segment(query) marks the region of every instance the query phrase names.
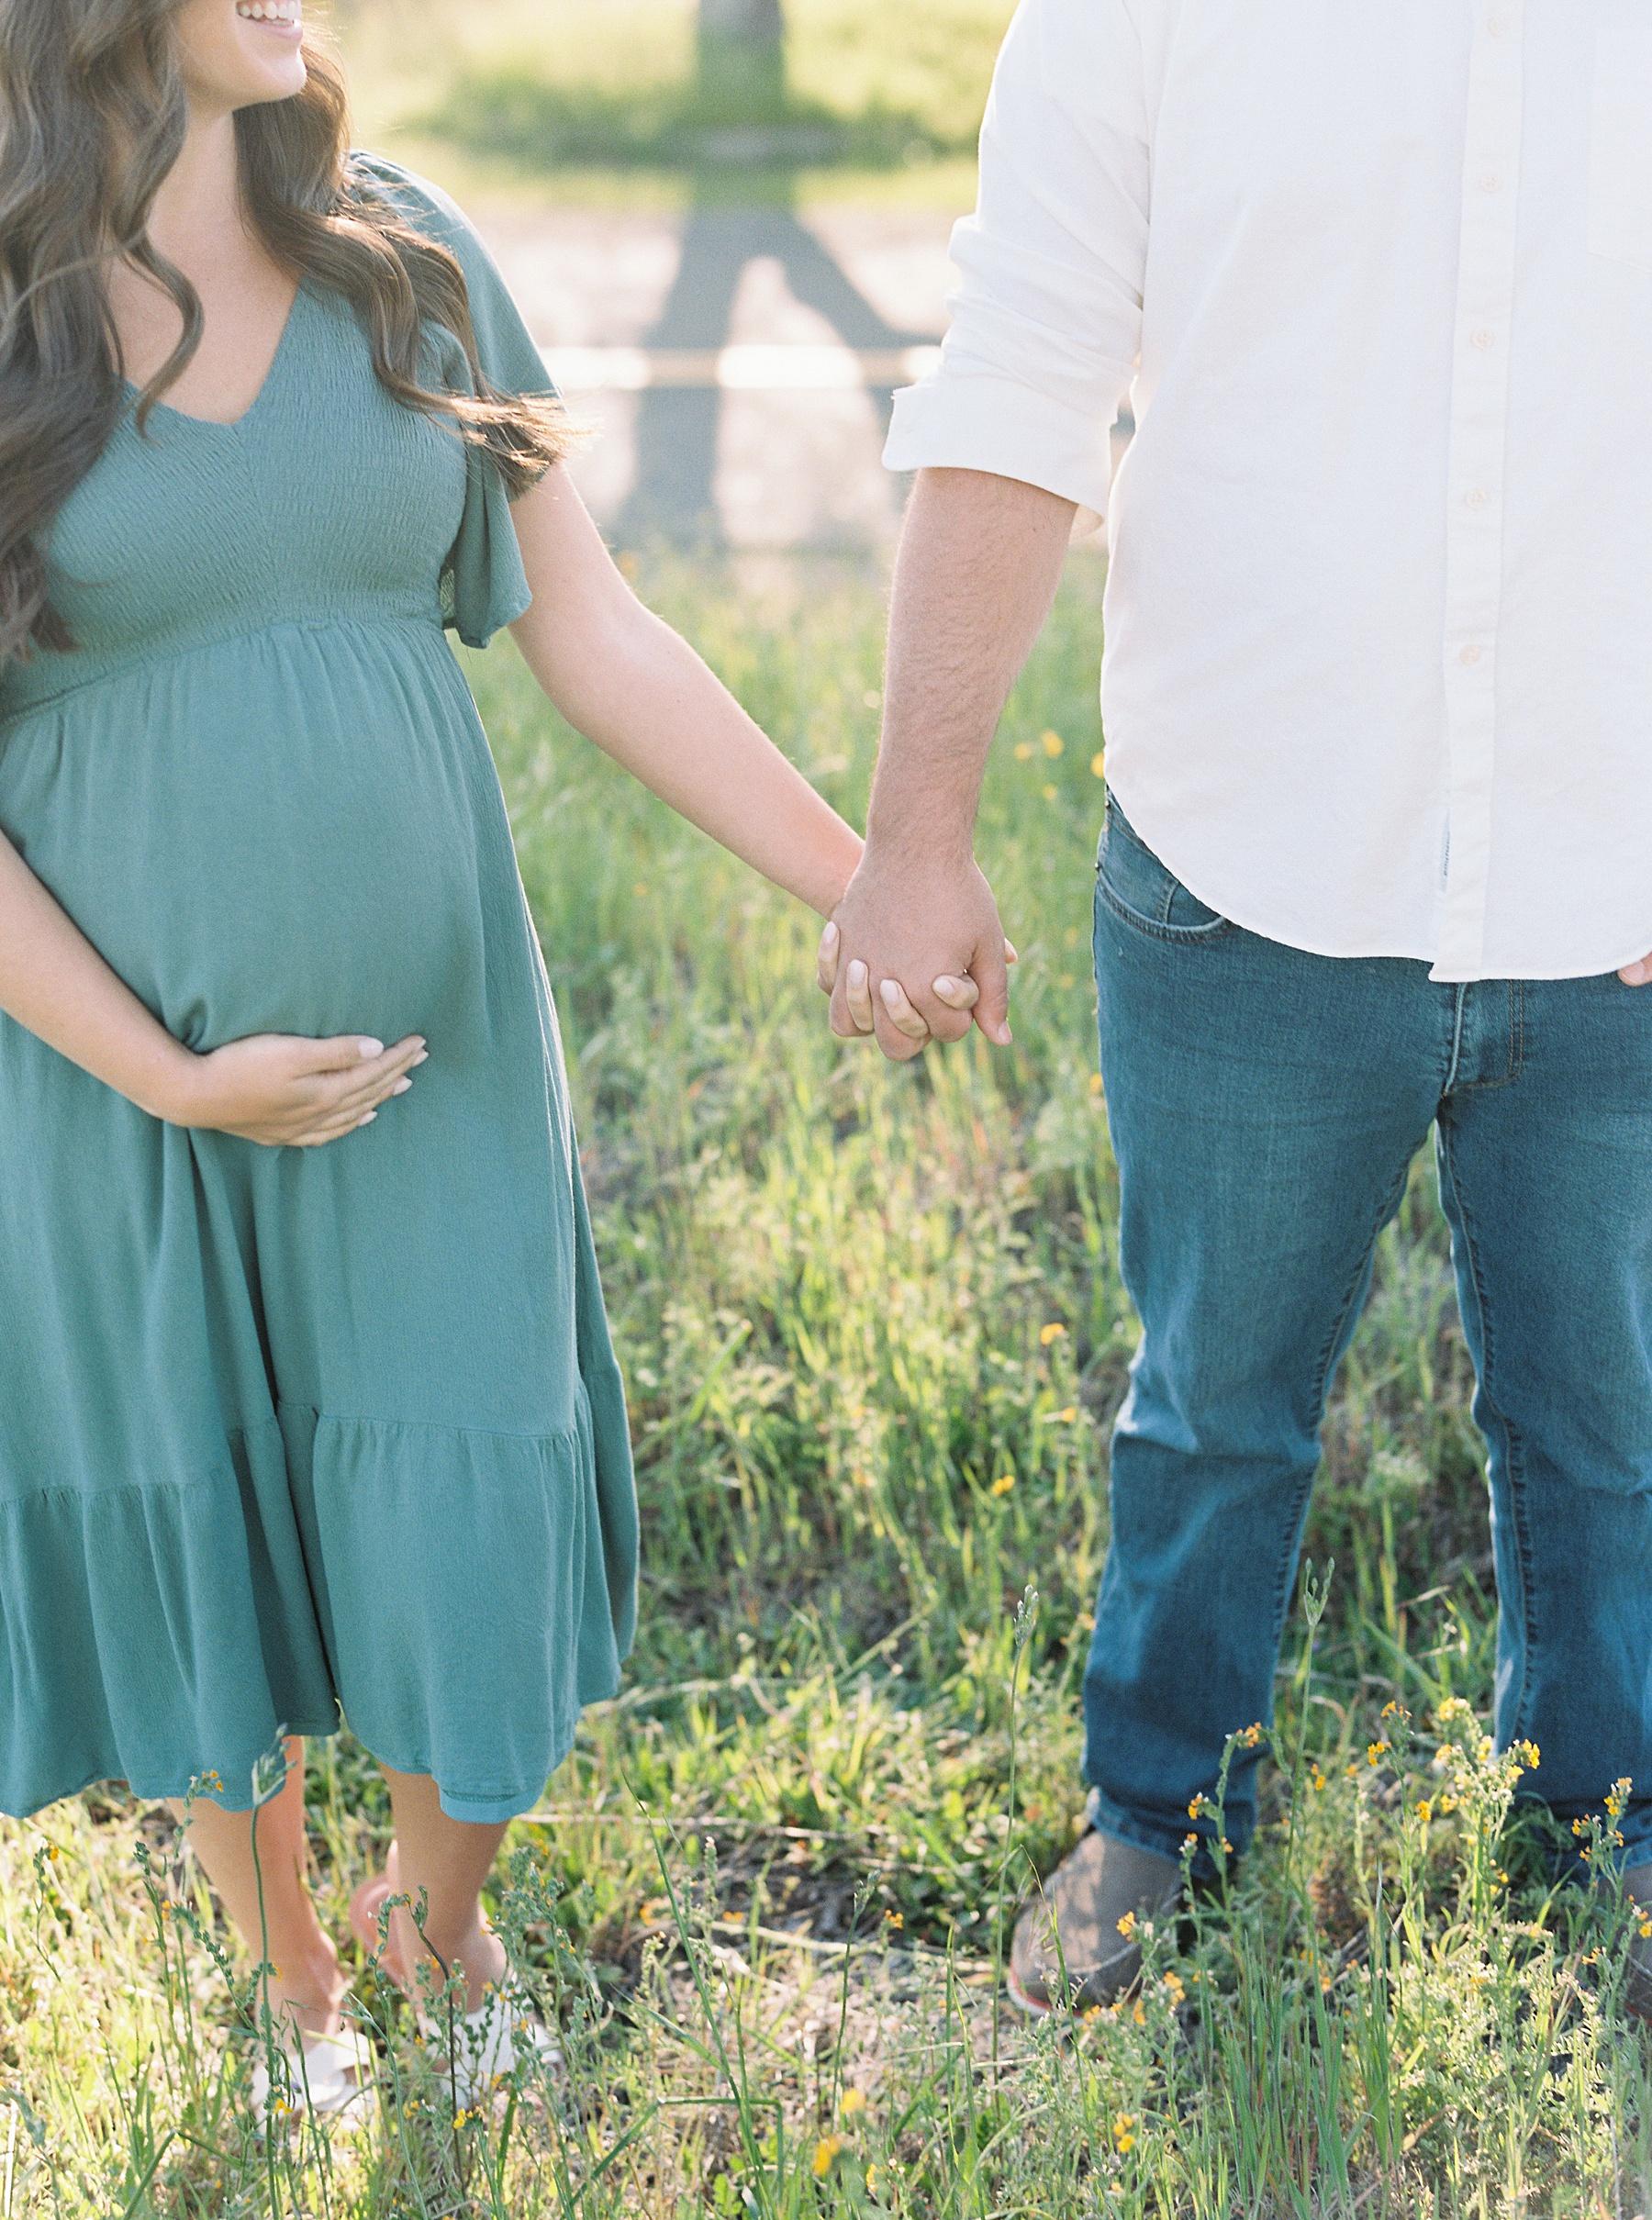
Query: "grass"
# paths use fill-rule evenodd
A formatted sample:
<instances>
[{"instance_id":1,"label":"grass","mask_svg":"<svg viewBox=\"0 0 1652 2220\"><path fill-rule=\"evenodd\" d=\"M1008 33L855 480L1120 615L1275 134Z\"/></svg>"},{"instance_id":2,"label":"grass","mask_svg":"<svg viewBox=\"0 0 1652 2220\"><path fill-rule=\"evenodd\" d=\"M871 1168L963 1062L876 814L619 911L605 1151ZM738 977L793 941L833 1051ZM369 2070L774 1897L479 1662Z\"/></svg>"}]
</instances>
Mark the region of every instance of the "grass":
<instances>
[{"instance_id":1,"label":"grass","mask_svg":"<svg viewBox=\"0 0 1652 2220\"><path fill-rule=\"evenodd\" d=\"M340 10L340 25L366 132L385 146L407 137L532 177L637 172L729 181L742 192L769 190L796 170L897 173L939 166L947 176L972 156L994 58L1010 14L1006 0L925 0L924 6L893 10L868 0L790 0L783 70L740 68L697 55L693 0L499 0L458 11L423 0L360 0Z\"/></svg>"},{"instance_id":2,"label":"grass","mask_svg":"<svg viewBox=\"0 0 1652 2220\"><path fill-rule=\"evenodd\" d=\"M515 2090L456 2125L398 2004L348 1947L385 2067L370 2130L329 2140L303 2114L261 2147L245 2094L258 2045L256 1993L168 1819L112 1786L0 1831L0 2214L401 2216L815 2215L1270 2220L1276 2215L1633 2215L1647 2203L1646 2047L1620 2004L1624 1922L1608 1902L1553 1887L1542 1828L1511 1807L1519 1768L1485 1742L1494 1633L1479 1456L1431 1176L1418 1167L1334 1400L1308 1548L1315 1567L1289 1628L1257 1846L1176 1932L1151 1934L1140 1991L1076 2028L1025 2029L1002 2012L994 1969L1017 1894L1069 1845L1080 1806L1078 1681L1105 1539L1105 1444L1134 1331L1116 1268L1114 1182L1094 1072L1088 948L1099 569L1081 555L1007 716L984 801L979 847L1021 951L1011 1052L970 1045L899 1071L830 1038L809 977L813 924L629 785L545 711L508 644L472 661L561 1006L608 1298L632 1399L646 1546L642 1632L624 1694L590 1713L539 1815L514 1826L493 1906L519 1969L562 2028L566 2080ZM859 808L875 742L881 600L860 572L655 561L643 582L835 802ZM317 1888L331 1919L387 1839L385 1799L362 1751L340 1739L311 1774Z\"/></svg>"}]
</instances>

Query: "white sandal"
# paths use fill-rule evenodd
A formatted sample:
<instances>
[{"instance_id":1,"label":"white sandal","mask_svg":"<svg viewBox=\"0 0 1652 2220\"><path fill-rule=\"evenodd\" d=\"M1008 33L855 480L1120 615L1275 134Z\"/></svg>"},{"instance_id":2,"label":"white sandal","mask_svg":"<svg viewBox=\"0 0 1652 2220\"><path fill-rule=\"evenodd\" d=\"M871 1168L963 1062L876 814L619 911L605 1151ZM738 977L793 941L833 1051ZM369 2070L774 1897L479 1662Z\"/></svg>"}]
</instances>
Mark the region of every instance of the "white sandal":
<instances>
[{"instance_id":1,"label":"white sandal","mask_svg":"<svg viewBox=\"0 0 1652 2220\"><path fill-rule=\"evenodd\" d=\"M251 2102L261 2123L272 2110L296 2114L306 2110L350 2126L363 2125L369 2114L376 2060L371 2043L357 2031L342 2030L329 2034L285 2034L275 2045L285 2069L278 2072L279 2089L273 2083L268 2055L260 2056L251 2079Z\"/></svg>"},{"instance_id":2,"label":"white sandal","mask_svg":"<svg viewBox=\"0 0 1652 2220\"><path fill-rule=\"evenodd\" d=\"M467 2109L487 2095L497 2080L510 2072L521 2056L533 2057L553 2073L563 2066L562 2049L541 2021L490 1986L476 2012L454 2015L451 2040L443 2019L420 2008L417 2014L421 2036L438 2071L444 2075L457 2066L452 2099L456 2109ZM407 1995L406 1971L392 1957L388 1937L381 1936L381 1916L385 1901L398 1891L398 1881L386 1871L362 1883L352 1897L349 1922L370 1961L376 1961L382 1976Z\"/></svg>"},{"instance_id":3,"label":"white sandal","mask_svg":"<svg viewBox=\"0 0 1652 2220\"><path fill-rule=\"evenodd\" d=\"M421 2012L419 2016L421 2036L440 2072L453 2074L453 2100L456 2109L468 2109L488 2097L497 2081L509 2074L520 2058L533 2058L553 2074L563 2066L562 2049L545 2025L534 2014L490 1986L476 2012L453 2015L451 2032L439 2016Z\"/></svg>"}]
</instances>

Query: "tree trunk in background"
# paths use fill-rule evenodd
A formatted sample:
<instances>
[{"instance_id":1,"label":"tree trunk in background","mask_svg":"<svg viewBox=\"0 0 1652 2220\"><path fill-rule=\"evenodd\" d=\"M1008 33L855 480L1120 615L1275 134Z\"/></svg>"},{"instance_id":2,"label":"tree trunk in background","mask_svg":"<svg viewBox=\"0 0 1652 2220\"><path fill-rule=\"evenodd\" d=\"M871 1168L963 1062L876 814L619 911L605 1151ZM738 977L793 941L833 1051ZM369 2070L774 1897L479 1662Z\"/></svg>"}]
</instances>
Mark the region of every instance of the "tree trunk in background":
<instances>
[{"instance_id":1,"label":"tree trunk in background","mask_svg":"<svg viewBox=\"0 0 1652 2220\"><path fill-rule=\"evenodd\" d=\"M781 0L699 0L698 30L699 106L706 120L720 123L756 122L778 119L785 108L784 25Z\"/></svg>"},{"instance_id":2,"label":"tree trunk in background","mask_svg":"<svg viewBox=\"0 0 1652 2220\"><path fill-rule=\"evenodd\" d=\"M731 39L758 50L777 48L783 40L783 24L780 0L699 0L699 28L702 40Z\"/></svg>"}]
</instances>

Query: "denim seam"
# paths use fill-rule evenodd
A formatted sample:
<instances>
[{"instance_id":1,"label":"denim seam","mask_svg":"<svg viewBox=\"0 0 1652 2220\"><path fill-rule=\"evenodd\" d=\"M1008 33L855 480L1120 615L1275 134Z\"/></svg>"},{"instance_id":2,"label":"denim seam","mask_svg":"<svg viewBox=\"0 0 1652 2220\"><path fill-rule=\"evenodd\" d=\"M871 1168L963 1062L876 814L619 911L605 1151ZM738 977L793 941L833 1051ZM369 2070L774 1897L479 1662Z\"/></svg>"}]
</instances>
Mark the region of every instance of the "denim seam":
<instances>
[{"instance_id":1,"label":"denim seam","mask_svg":"<svg viewBox=\"0 0 1652 2220\"><path fill-rule=\"evenodd\" d=\"M1524 1062L1524 987L1521 982L1512 980L1509 984L1510 998L1509 1069L1496 1077L1458 1083L1457 1077L1460 1049L1463 1005L1467 992L1467 987L1459 989L1460 999L1446 1094L1462 1094L1496 1089L1511 1084L1519 1077Z\"/></svg>"},{"instance_id":2,"label":"denim seam","mask_svg":"<svg viewBox=\"0 0 1652 2220\"><path fill-rule=\"evenodd\" d=\"M1324 1398L1333 1355L1346 1325L1375 1244L1402 1193L1410 1167L1409 1159L1382 1201L1376 1222L1359 1255L1344 1298L1318 1358L1312 1400L1320 1416L1314 1431L1323 1418ZM1289 1595L1289 1568L1305 1509L1318 1472L1318 1459L1298 1490L1293 1518L1289 1527L1276 1581L1273 1631L1276 1651L1281 1636Z\"/></svg>"},{"instance_id":3,"label":"denim seam","mask_svg":"<svg viewBox=\"0 0 1652 2220\"><path fill-rule=\"evenodd\" d=\"M1097 890L1101 898L1121 920L1144 934L1175 944L1198 944L1213 940L1234 930L1232 920L1218 917L1210 925L1179 927L1155 921L1129 908L1111 892L1099 865L1097 870Z\"/></svg>"},{"instance_id":4,"label":"denim seam","mask_svg":"<svg viewBox=\"0 0 1652 2220\"><path fill-rule=\"evenodd\" d=\"M1524 1448L1519 1434L1498 1404L1492 1384L1494 1354L1493 1327L1469 1211L1455 1170L1449 1119L1439 1122L1441 1160L1460 1222L1479 1328L1481 1348L1480 1389L1490 1411L1494 1412L1504 1443L1510 1499L1521 1579L1520 1615L1524 1634L1522 1681L1510 1739L1519 1739L1529 1721L1532 1664L1536 1646L1536 1633L1531 1612L1534 1569L1524 1490ZM1500 1608L1507 1610L1507 1599L1500 1597Z\"/></svg>"}]
</instances>

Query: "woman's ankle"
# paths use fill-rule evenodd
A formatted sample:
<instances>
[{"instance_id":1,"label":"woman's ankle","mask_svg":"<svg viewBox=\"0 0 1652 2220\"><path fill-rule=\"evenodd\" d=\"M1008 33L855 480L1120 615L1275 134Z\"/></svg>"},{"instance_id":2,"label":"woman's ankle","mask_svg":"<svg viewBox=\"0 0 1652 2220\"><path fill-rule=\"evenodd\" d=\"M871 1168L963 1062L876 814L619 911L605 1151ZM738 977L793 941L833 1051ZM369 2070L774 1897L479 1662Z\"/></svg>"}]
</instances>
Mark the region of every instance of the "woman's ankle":
<instances>
[{"instance_id":1,"label":"woman's ankle","mask_svg":"<svg viewBox=\"0 0 1652 2220\"><path fill-rule=\"evenodd\" d=\"M261 2014L265 2002L277 2028L294 2025L306 2036L335 2032L340 2021L340 2008L349 1984L330 1939L323 1936L305 1952L288 1951L283 1959L273 1947L270 1956L276 1961L265 1982L261 1981L254 2005Z\"/></svg>"},{"instance_id":2,"label":"woman's ankle","mask_svg":"<svg viewBox=\"0 0 1652 2220\"><path fill-rule=\"evenodd\" d=\"M420 2002L427 2010L442 1995L450 1977L463 1968L466 1995L463 2009L469 2013L480 2009L486 1989L502 1987L508 1970L508 1961L500 1939L480 1918L468 1931L458 1936L432 1934L428 1920L422 1940L404 1911L400 1916L408 1922L400 1934L402 1962L416 1967L415 1984Z\"/></svg>"}]
</instances>

